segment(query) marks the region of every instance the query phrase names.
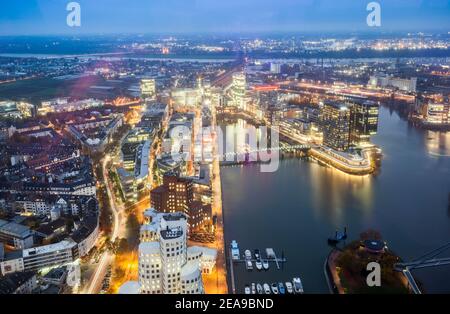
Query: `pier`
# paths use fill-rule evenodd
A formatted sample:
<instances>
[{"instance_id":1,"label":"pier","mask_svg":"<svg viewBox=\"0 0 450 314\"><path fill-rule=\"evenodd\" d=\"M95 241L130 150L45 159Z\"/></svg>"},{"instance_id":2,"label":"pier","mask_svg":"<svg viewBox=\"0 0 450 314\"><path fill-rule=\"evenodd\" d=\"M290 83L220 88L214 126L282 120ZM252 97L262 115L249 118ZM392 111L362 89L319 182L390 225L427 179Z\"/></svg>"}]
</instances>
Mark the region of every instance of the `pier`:
<instances>
[{"instance_id":1,"label":"pier","mask_svg":"<svg viewBox=\"0 0 450 314\"><path fill-rule=\"evenodd\" d=\"M279 258L276 255L273 249L266 249L266 257L257 259L252 256L252 258L247 258L244 256L240 256L239 259L233 259L232 249L229 246L228 251L228 255L229 267L230 275L231 289L232 294L236 294L236 286L234 272L234 263L239 264L237 263L244 264L250 261L253 265L257 261L263 261L263 260L276 265L277 270L280 270L282 265L288 261L285 257ZM263 273L270 270L268 269L255 270L261 273ZM247 271L253 271L248 269L247 269Z\"/></svg>"}]
</instances>

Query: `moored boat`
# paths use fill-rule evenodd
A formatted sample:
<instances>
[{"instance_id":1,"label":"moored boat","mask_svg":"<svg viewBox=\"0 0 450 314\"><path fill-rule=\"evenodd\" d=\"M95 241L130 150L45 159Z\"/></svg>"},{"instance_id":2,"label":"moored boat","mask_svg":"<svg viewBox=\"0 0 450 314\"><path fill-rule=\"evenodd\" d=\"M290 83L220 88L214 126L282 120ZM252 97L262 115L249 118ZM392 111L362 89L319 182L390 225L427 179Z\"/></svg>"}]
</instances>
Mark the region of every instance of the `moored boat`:
<instances>
[{"instance_id":1,"label":"moored boat","mask_svg":"<svg viewBox=\"0 0 450 314\"><path fill-rule=\"evenodd\" d=\"M240 256L240 254L238 244L234 239L231 243L231 249L232 259L235 260L239 260Z\"/></svg>"},{"instance_id":2,"label":"moored boat","mask_svg":"<svg viewBox=\"0 0 450 314\"><path fill-rule=\"evenodd\" d=\"M285 288L283 284L284 283L279 282L281 283L278 283L278 289L280 294L285 294L286 292Z\"/></svg>"},{"instance_id":3,"label":"moored boat","mask_svg":"<svg viewBox=\"0 0 450 314\"><path fill-rule=\"evenodd\" d=\"M300 278L294 278L293 281L293 286L295 293L300 294L302 294L304 292L302 283Z\"/></svg>"},{"instance_id":4,"label":"moored boat","mask_svg":"<svg viewBox=\"0 0 450 314\"><path fill-rule=\"evenodd\" d=\"M277 283L272 283L271 288L272 293L275 294L279 294L278 287Z\"/></svg>"},{"instance_id":5,"label":"moored boat","mask_svg":"<svg viewBox=\"0 0 450 314\"><path fill-rule=\"evenodd\" d=\"M289 294L293 294L294 293L293 286L291 282L286 282L285 284L287 293Z\"/></svg>"},{"instance_id":6,"label":"moored boat","mask_svg":"<svg viewBox=\"0 0 450 314\"><path fill-rule=\"evenodd\" d=\"M264 290L261 284L259 282L256 286L257 292L259 294L263 294Z\"/></svg>"}]
</instances>

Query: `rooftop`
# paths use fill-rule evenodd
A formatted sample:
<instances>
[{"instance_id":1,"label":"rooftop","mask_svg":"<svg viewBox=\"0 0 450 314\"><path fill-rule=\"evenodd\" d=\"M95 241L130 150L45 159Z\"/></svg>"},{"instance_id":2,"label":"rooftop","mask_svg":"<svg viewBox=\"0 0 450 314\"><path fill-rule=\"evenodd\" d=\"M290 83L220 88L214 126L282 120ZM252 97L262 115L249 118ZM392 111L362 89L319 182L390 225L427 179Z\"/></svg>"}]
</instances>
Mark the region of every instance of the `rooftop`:
<instances>
[{"instance_id":1,"label":"rooftop","mask_svg":"<svg viewBox=\"0 0 450 314\"><path fill-rule=\"evenodd\" d=\"M25 237L30 235L31 233L30 228L26 226L18 224L14 222L8 222L10 223L3 224L1 225L0 230L1 233L6 233L14 236L21 237Z\"/></svg>"},{"instance_id":2,"label":"rooftop","mask_svg":"<svg viewBox=\"0 0 450 314\"><path fill-rule=\"evenodd\" d=\"M34 272L17 272L0 278L0 294L11 294L13 293L20 287L29 280L32 279L35 274Z\"/></svg>"},{"instance_id":3,"label":"rooftop","mask_svg":"<svg viewBox=\"0 0 450 314\"><path fill-rule=\"evenodd\" d=\"M161 231L161 237L166 240L175 239L181 237L183 234L183 230L181 229L167 229Z\"/></svg>"},{"instance_id":4,"label":"rooftop","mask_svg":"<svg viewBox=\"0 0 450 314\"><path fill-rule=\"evenodd\" d=\"M139 284L137 281L130 281L125 283L120 287L120 288L118 293L127 295L139 294L140 285Z\"/></svg>"},{"instance_id":5,"label":"rooftop","mask_svg":"<svg viewBox=\"0 0 450 314\"><path fill-rule=\"evenodd\" d=\"M73 248L76 244L75 242L66 240L58 243L39 247L24 250L23 253L23 257L25 258L31 256L37 255L54 252L56 251L60 251Z\"/></svg>"}]
</instances>

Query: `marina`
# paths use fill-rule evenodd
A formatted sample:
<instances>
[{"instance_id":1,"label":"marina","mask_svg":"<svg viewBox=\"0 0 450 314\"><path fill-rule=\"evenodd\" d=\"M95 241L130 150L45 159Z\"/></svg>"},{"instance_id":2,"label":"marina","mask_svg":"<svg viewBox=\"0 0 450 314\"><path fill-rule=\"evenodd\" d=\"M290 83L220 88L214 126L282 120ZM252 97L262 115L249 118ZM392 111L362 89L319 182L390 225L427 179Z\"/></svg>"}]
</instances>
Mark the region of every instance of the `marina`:
<instances>
[{"instance_id":1,"label":"marina","mask_svg":"<svg viewBox=\"0 0 450 314\"><path fill-rule=\"evenodd\" d=\"M251 250L249 249L244 250L244 253L241 257L240 253L239 246L236 240L232 240L229 247L229 265L230 273L231 291L233 294L237 294L235 279L235 267L239 265L245 265L245 268L248 272L252 272L256 267L257 273L263 274L270 269L270 264L273 264L273 269L280 270L287 261L283 253L281 257L277 256L273 248L267 248L262 252L266 252L264 257L259 249L254 249L253 254ZM253 294L272 293L277 294L279 293L284 294L292 290L293 285L289 281L287 286L280 282L281 283L274 283L270 285L265 283L264 284L258 283L246 284L244 288L244 294Z\"/></svg>"},{"instance_id":2,"label":"marina","mask_svg":"<svg viewBox=\"0 0 450 314\"><path fill-rule=\"evenodd\" d=\"M303 285L300 278L293 278L292 281L280 282L276 283L276 282L269 285L268 283L256 283L246 284L244 288L244 294L278 294L282 295L287 294L302 294L304 293L303 289Z\"/></svg>"}]
</instances>

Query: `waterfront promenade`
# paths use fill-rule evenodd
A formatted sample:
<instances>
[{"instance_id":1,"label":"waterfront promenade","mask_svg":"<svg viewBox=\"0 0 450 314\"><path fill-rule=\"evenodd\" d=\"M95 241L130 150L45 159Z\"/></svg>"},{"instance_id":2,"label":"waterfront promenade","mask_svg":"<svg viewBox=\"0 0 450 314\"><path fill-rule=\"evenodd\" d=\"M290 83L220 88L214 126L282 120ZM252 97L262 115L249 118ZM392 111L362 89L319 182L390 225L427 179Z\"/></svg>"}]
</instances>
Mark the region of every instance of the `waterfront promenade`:
<instances>
[{"instance_id":1,"label":"waterfront promenade","mask_svg":"<svg viewBox=\"0 0 450 314\"><path fill-rule=\"evenodd\" d=\"M309 156L329 166L348 174L357 175L367 175L373 173L375 169L375 165L373 164L372 157L374 146L372 146L362 149L361 156L359 156L338 152L322 145L318 145L313 143L305 137L300 137L284 131L280 128L279 130L280 134L300 144L306 145L310 145Z\"/></svg>"},{"instance_id":2,"label":"waterfront promenade","mask_svg":"<svg viewBox=\"0 0 450 314\"><path fill-rule=\"evenodd\" d=\"M213 135L213 152L214 158L211 166L212 174L211 178L212 192L212 215L216 217L215 242L210 246L217 250L217 256L216 267L213 274L204 277L205 290L207 294L228 294L227 273L225 253L224 223L223 220L222 195L220 172L220 161L217 153L218 151L216 136L217 138L217 133L214 128ZM212 124L215 128L217 125L215 108L212 111Z\"/></svg>"}]
</instances>

